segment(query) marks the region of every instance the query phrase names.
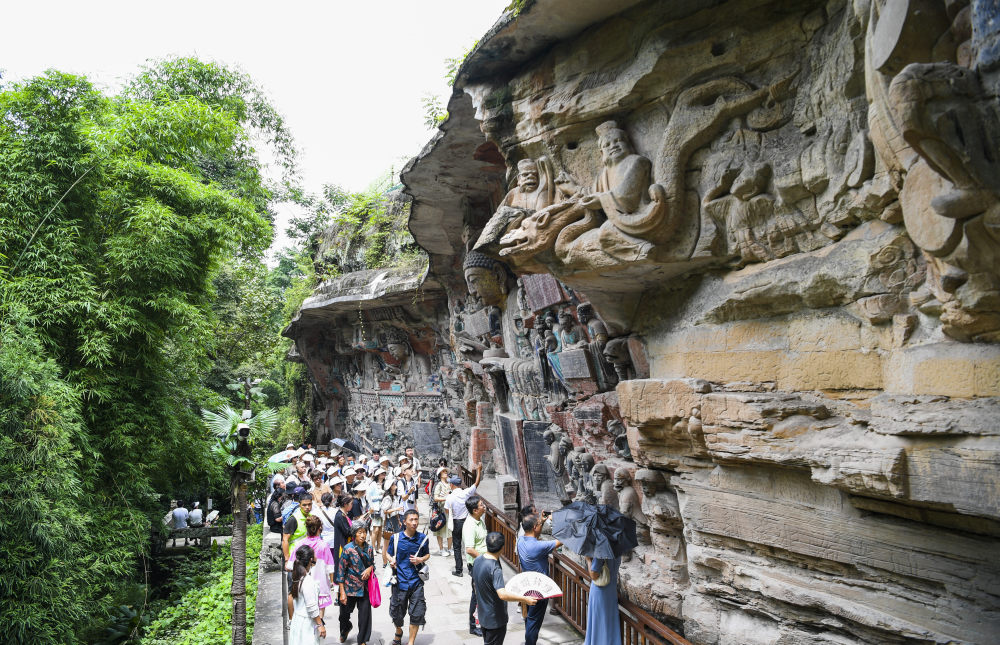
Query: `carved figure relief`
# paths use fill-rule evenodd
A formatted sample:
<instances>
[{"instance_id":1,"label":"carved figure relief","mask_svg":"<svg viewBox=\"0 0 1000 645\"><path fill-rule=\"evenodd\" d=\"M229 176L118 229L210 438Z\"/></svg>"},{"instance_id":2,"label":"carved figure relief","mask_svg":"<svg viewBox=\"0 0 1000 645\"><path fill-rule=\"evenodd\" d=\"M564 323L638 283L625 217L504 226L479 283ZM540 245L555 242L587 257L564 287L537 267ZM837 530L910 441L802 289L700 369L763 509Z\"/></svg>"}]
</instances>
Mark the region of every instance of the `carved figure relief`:
<instances>
[{"instance_id":1,"label":"carved figure relief","mask_svg":"<svg viewBox=\"0 0 1000 645\"><path fill-rule=\"evenodd\" d=\"M566 489L571 498L589 502L596 503L596 498L591 481L591 471L595 464L593 456L586 452L585 448L581 446L576 446L573 451L569 469L572 490Z\"/></svg>"},{"instance_id":2,"label":"carved figure relief","mask_svg":"<svg viewBox=\"0 0 1000 645\"><path fill-rule=\"evenodd\" d=\"M680 581L688 579L686 546L683 535L683 521L675 492L669 488L663 474L659 471L644 468L636 471L635 478L643 492L641 510L650 528L650 538L657 554L661 554L668 558L666 566L673 576Z\"/></svg>"},{"instance_id":3,"label":"carved figure relief","mask_svg":"<svg viewBox=\"0 0 1000 645\"><path fill-rule=\"evenodd\" d=\"M628 347L628 340L624 337L610 339L604 348L603 353L605 360L613 366L618 379L620 381L628 380L634 377L634 371L631 358Z\"/></svg>"},{"instance_id":4,"label":"carved figure relief","mask_svg":"<svg viewBox=\"0 0 1000 645\"><path fill-rule=\"evenodd\" d=\"M1000 147L1000 108L997 101L996 65L980 68L969 47L971 10L959 10L966 2L886 2L872 1L865 64L872 142L893 178L907 232L924 253L929 265L926 293L914 294L914 302L926 313L939 314L945 333L962 341L1000 341L1000 237L1000 160L995 153ZM915 22L926 23L925 28L913 29ZM929 11L933 20L923 20Z\"/></svg>"},{"instance_id":5,"label":"carved figure relief","mask_svg":"<svg viewBox=\"0 0 1000 645\"><path fill-rule=\"evenodd\" d=\"M647 545L651 544L649 523L641 507L641 502L635 489L632 485L632 479L630 473L624 468L617 468L614 474L613 487L618 493L618 508L622 514L634 520L637 525L637 534L640 544Z\"/></svg>"},{"instance_id":6,"label":"carved figure relief","mask_svg":"<svg viewBox=\"0 0 1000 645\"><path fill-rule=\"evenodd\" d=\"M560 498L563 503L569 503L570 499L566 489L571 485L567 468L567 461L573 450L572 443L567 435L556 425L552 423L543 434L543 439L550 448L550 452L545 458L556 477L560 492Z\"/></svg>"},{"instance_id":7,"label":"carved figure relief","mask_svg":"<svg viewBox=\"0 0 1000 645\"><path fill-rule=\"evenodd\" d=\"M612 419L607 422L606 427L608 434L614 437L614 447L618 455L623 458L632 461L632 456L630 447L628 443L627 431L622 421L616 419Z\"/></svg>"},{"instance_id":8,"label":"carved figure relief","mask_svg":"<svg viewBox=\"0 0 1000 645\"><path fill-rule=\"evenodd\" d=\"M594 465L590 472L591 487L589 492L592 497L596 498L596 503L609 505L618 510L618 496L616 492L607 467L604 463Z\"/></svg>"}]
</instances>

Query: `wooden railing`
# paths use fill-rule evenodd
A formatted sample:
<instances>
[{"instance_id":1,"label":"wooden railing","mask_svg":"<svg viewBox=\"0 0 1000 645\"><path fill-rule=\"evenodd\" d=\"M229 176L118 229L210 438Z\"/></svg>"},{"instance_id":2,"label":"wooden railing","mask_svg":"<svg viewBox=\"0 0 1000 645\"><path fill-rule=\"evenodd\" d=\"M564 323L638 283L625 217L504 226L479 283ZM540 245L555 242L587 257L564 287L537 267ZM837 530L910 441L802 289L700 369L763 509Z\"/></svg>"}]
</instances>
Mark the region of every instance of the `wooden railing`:
<instances>
[{"instance_id":1,"label":"wooden railing","mask_svg":"<svg viewBox=\"0 0 1000 645\"><path fill-rule=\"evenodd\" d=\"M591 580L587 571L573 560L559 553L553 553L549 559L549 575L562 590L563 596L553 600L553 608L581 633L586 631L590 584ZM689 641L669 628L647 612L627 599L619 597L618 602L623 645L692 645ZM521 571L516 549L517 523L484 498L483 502L487 510L485 522L488 530L503 533L505 544L500 556L516 571ZM462 476L466 486L470 486L476 481L472 472L462 466Z\"/></svg>"}]
</instances>

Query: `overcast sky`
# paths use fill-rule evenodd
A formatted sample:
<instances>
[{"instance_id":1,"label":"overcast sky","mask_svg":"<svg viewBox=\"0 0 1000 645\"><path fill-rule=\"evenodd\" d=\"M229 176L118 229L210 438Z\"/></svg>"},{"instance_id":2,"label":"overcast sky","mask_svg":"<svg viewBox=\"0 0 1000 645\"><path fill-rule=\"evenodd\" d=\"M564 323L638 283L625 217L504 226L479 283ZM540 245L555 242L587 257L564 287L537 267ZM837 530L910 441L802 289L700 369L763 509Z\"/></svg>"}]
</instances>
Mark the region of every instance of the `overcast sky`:
<instances>
[{"instance_id":1,"label":"overcast sky","mask_svg":"<svg viewBox=\"0 0 1000 645\"><path fill-rule=\"evenodd\" d=\"M28 78L48 68L85 75L102 87L113 89L148 59L174 55L193 55L241 67L269 92L278 110L284 115L300 149L303 180L307 190L316 191L327 182L360 191L391 165L398 171L404 158L413 157L433 134L423 124L422 95L429 93L444 98L451 93L444 79L445 59L459 56L494 24L510 0L343 0L274 2L214 0L155 2L97 0L65 1L26 0L6 3L0 30L0 66L7 81Z\"/></svg>"}]
</instances>

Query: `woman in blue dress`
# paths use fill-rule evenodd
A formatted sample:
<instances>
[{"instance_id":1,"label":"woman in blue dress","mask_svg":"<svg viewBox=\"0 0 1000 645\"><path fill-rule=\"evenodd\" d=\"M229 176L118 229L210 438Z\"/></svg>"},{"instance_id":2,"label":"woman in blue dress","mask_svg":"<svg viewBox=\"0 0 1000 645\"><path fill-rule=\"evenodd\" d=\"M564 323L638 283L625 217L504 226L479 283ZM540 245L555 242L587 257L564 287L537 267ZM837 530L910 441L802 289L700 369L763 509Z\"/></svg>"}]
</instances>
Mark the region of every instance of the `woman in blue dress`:
<instances>
[{"instance_id":1,"label":"woman in blue dress","mask_svg":"<svg viewBox=\"0 0 1000 645\"><path fill-rule=\"evenodd\" d=\"M592 559L588 557L586 560L591 580L584 645L622 645L618 602L617 587L620 558L607 559ZM607 584L599 586L601 575L606 565L610 575Z\"/></svg>"}]
</instances>

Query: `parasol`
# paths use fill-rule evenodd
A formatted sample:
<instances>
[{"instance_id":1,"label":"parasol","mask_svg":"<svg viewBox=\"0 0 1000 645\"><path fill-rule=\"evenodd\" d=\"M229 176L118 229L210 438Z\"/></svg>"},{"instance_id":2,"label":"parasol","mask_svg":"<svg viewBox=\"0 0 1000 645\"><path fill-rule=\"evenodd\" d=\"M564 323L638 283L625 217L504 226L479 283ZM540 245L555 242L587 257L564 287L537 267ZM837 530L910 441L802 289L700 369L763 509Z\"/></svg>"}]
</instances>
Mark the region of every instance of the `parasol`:
<instances>
[{"instance_id":1,"label":"parasol","mask_svg":"<svg viewBox=\"0 0 1000 645\"><path fill-rule=\"evenodd\" d=\"M286 461L290 460L298 454L296 450L284 450L275 454L268 458L268 462L274 463Z\"/></svg>"},{"instance_id":2,"label":"parasol","mask_svg":"<svg viewBox=\"0 0 1000 645\"><path fill-rule=\"evenodd\" d=\"M356 454L360 454L361 450L355 443L351 441L339 438L335 438L330 441L335 445L353 452Z\"/></svg>"},{"instance_id":3,"label":"parasol","mask_svg":"<svg viewBox=\"0 0 1000 645\"><path fill-rule=\"evenodd\" d=\"M607 505L592 505L579 500L551 513L552 535L561 541L570 550L583 556L604 559L611 559L619 557L637 546L636 522Z\"/></svg>"},{"instance_id":4,"label":"parasol","mask_svg":"<svg viewBox=\"0 0 1000 645\"><path fill-rule=\"evenodd\" d=\"M514 576L504 584L506 591L513 594L541 599L548 598L561 597L563 593L557 584L549 577L541 573L531 571L527 571Z\"/></svg>"}]
</instances>

